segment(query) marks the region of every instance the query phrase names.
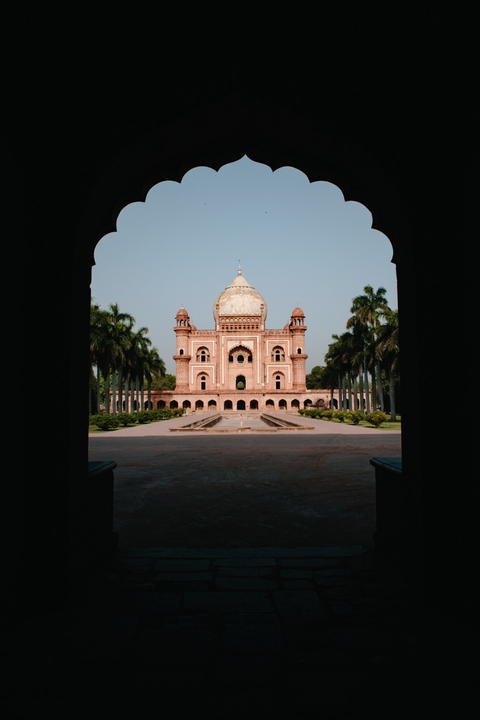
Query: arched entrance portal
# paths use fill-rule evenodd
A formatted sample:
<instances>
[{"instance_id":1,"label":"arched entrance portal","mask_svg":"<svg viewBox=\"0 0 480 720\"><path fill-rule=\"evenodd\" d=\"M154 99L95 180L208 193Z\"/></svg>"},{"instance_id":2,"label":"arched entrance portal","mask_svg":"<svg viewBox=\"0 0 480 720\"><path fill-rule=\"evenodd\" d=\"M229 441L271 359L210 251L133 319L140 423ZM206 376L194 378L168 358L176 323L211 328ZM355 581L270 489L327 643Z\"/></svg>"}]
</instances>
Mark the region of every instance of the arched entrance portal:
<instances>
[{"instance_id":1,"label":"arched entrance portal","mask_svg":"<svg viewBox=\"0 0 480 720\"><path fill-rule=\"evenodd\" d=\"M236 409L239 410L245 410L246 408L245 401L241 400L237 401Z\"/></svg>"},{"instance_id":2,"label":"arched entrance portal","mask_svg":"<svg viewBox=\"0 0 480 720\"><path fill-rule=\"evenodd\" d=\"M334 82L318 93L318 66L302 62L277 69L241 63L235 73L227 62L223 67L182 74L172 66L169 82L162 84L162 101L159 113L140 112L134 97L127 98L120 113L108 117L86 100L81 113L65 113L61 123L51 123L49 118L59 116L52 93L49 114L36 118L37 132L28 138L26 177L36 179L35 204L29 202L33 225L49 227L48 243L31 243L32 283L27 283L39 317L47 317L55 296L62 298L62 322L29 329L31 346L46 349L36 357L36 376L56 378L56 389L49 401L49 414L66 419L55 439L56 465L66 469L39 490L35 471L27 474L25 499L26 522L19 504L12 507L16 527L25 527L25 547L42 547L42 562L35 578L34 564L27 555L24 573L30 586L42 585L44 597L60 595L51 579L65 577L66 559L90 546L92 511L84 476L88 450L86 420L89 286L96 242L106 233L114 231L117 214L127 203L144 201L148 189L161 180L179 182L187 169L201 165L216 169L246 154L276 169L287 164L301 169L313 181L335 182L347 199L362 202L372 213L375 227L395 240L402 322L402 406L409 409L403 424L403 458L408 495L405 546L413 546L417 532L427 547L417 553L432 563L436 547L444 544L444 517L449 517L448 555L437 559L455 575L447 587L441 582L432 596L441 604L471 596L466 587L473 566L469 528L475 528L473 493L467 482L460 493L452 493L450 478L458 476L458 450L462 445L465 422L444 430L432 426L431 418L444 415L444 366L431 360L431 351L449 331L458 332L457 304L442 303L441 312L432 313L429 306L441 293L445 279L463 277L461 240L470 235L461 224L463 191L457 192L439 213L431 212L444 192L445 177L462 176L472 138L462 112L439 112L443 95L439 85L424 93L425 72L406 71L403 109L399 114L397 70L392 64L392 82L373 88L375 102L366 90L368 74L363 67L346 84ZM46 467L51 453L50 427L36 428L32 455ZM468 417L475 404L460 393L458 417ZM55 223L49 224L46 211L55 194ZM466 571L464 577L454 567L463 555ZM431 563L420 576L432 577ZM354 105L355 122L349 120Z\"/></svg>"}]
</instances>

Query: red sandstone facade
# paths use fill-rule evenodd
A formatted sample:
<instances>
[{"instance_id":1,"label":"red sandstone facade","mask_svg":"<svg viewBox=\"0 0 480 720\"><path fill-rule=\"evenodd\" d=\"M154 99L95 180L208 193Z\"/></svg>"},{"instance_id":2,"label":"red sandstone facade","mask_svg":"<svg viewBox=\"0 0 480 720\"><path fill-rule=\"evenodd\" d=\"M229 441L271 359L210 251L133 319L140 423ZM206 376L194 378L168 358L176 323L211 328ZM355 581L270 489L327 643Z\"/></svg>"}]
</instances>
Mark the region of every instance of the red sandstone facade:
<instances>
[{"instance_id":1,"label":"red sandstone facade","mask_svg":"<svg viewBox=\"0 0 480 720\"><path fill-rule=\"evenodd\" d=\"M330 405L331 390L306 390L305 381L305 334L307 329L303 312L299 307L293 310L289 322L280 330L265 329L267 306L262 296L245 278L239 268L235 278L216 299L213 309L215 330L199 330L191 324L188 313L183 307L177 312L174 330L176 334L176 389L172 391L151 391L151 407L183 407L187 410L292 410L318 404Z\"/></svg>"}]
</instances>

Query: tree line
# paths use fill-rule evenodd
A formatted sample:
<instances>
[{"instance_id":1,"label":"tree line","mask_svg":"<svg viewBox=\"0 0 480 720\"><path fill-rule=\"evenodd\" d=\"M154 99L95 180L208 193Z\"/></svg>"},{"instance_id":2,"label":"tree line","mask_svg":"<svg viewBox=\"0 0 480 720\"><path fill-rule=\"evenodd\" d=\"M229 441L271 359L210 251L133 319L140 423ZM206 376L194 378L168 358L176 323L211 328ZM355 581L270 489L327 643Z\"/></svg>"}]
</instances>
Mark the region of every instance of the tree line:
<instances>
[{"instance_id":1,"label":"tree line","mask_svg":"<svg viewBox=\"0 0 480 720\"><path fill-rule=\"evenodd\" d=\"M114 414L123 409L127 412L144 407L144 393L146 387L150 407L150 390L157 387L174 388L174 378L166 374L165 364L148 336L148 328L142 327L136 330L134 326L136 322L132 315L120 312L118 304L113 303L105 310L94 304L90 306L90 414L98 413L102 404L106 412Z\"/></svg>"},{"instance_id":2,"label":"tree line","mask_svg":"<svg viewBox=\"0 0 480 720\"><path fill-rule=\"evenodd\" d=\"M384 411L387 399L392 420L396 418L396 394L400 383L399 366L399 334L398 311L390 308L387 301L385 288L379 287L375 292L373 286L364 286L364 294L353 298L350 311L352 315L346 320L346 331L340 335L332 335L333 342L329 346L325 358L325 366L315 366L307 377L307 389L330 388L339 390L340 409L362 410L368 413L377 409Z\"/></svg>"}]
</instances>

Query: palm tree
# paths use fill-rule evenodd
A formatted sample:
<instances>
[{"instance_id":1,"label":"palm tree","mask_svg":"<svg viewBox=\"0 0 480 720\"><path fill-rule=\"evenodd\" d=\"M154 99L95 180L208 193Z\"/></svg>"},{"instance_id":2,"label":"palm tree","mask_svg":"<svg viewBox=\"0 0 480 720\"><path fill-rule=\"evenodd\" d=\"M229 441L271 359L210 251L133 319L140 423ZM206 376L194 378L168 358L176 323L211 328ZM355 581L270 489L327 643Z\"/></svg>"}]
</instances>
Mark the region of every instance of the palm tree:
<instances>
[{"instance_id":1,"label":"palm tree","mask_svg":"<svg viewBox=\"0 0 480 720\"><path fill-rule=\"evenodd\" d=\"M372 402L375 409L377 405L377 382L378 386L378 399L383 410L383 396L377 347L377 339L380 320L389 310L386 298L386 289L380 286L375 292L372 286L364 286L364 294L353 298L350 312L355 313L347 322L347 328L352 326L357 322L365 327L364 344L364 350L365 364L370 365L372 380Z\"/></svg>"},{"instance_id":2,"label":"palm tree","mask_svg":"<svg viewBox=\"0 0 480 720\"><path fill-rule=\"evenodd\" d=\"M358 388L360 397L359 406L362 411L370 412L370 391L368 375L369 359L371 353L370 340L370 330L354 316L347 321L347 328L351 329L353 337L353 353L352 364L355 377L358 378Z\"/></svg>"},{"instance_id":3,"label":"palm tree","mask_svg":"<svg viewBox=\"0 0 480 720\"><path fill-rule=\"evenodd\" d=\"M136 320L129 313L120 313L118 304L114 303L109 305L110 341L111 353L112 391L112 399L113 413L116 414L117 407L116 394L116 379L118 376L119 407L121 412L122 406L122 391L121 391L123 376L122 370L125 365L126 357L131 341L131 330Z\"/></svg>"},{"instance_id":4,"label":"palm tree","mask_svg":"<svg viewBox=\"0 0 480 720\"><path fill-rule=\"evenodd\" d=\"M379 326L377 350L383 366L388 373L389 381L390 412L392 421L396 420L395 395L395 383L398 379L399 375L399 332L398 311L394 310L389 310L385 315L386 323Z\"/></svg>"},{"instance_id":5,"label":"palm tree","mask_svg":"<svg viewBox=\"0 0 480 720\"><path fill-rule=\"evenodd\" d=\"M151 406L151 385L154 378L158 379L158 378L166 374L166 367L164 362L160 357L157 349L154 347L148 350L145 357L144 372L144 376L147 382L148 402L149 409Z\"/></svg>"},{"instance_id":6,"label":"palm tree","mask_svg":"<svg viewBox=\"0 0 480 720\"><path fill-rule=\"evenodd\" d=\"M108 365L107 350L107 344L105 340L108 335L108 315L106 311L100 309L98 305L95 304L91 306L90 317L90 361L93 375L93 366L96 366L97 373L96 382L96 396L97 412L99 412L100 406L100 380L102 374L105 378L106 369Z\"/></svg>"},{"instance_id":7,"label":"palm tree","mask_svg":"<svg viewBox=\"0 0 480 720\"><path fill-rule=\"evenodd\" d=\"M330 344L325 359L328 367L337 372L340 400L339 405L340 409L346 409L347 405L347 387L349 396L349 405L352 406L351 380L354 367L355 348L354 347L354 337L351 333L347 332L340 336L336 335L331 336L336 342Z\"/></svg>"},{"instance_id":8,"label":"palm tree","mask_svg":"<svg viewBox=\"0 0 480 720\"><path fill-rule=\"evenodd\" d=\"M143 327L131 335L131 342L128 355L128 365L130 378L133 383L133 390L135 399L133 403L137 410L143 407L143 382L148 353L151 345L151 341L146 335L148 328Z\"/></svg>"}]
</instances>

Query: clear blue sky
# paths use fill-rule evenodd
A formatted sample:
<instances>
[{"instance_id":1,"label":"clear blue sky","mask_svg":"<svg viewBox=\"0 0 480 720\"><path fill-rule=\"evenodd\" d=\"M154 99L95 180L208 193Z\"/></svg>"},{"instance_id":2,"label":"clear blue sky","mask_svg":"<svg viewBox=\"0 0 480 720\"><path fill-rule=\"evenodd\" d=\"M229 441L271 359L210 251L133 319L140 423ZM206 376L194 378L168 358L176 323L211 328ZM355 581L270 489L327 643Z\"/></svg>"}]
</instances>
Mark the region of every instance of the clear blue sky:
<instances>
[{"instance_id":1,"label":"clear blue sky","mask_svg":"<svg viewBox=\"0 0 480 720\"><path fill-rule=\"evenodd\" d=\"M173 331L176 311L183 306L189 311L191 322L201 329L213 329L212 307L216 296L234 279L239 259L245 277L264 297L268 307L267 328L282 328L289 320L292 309L299 305L304 311L308 328L306 335L307 370L322 364L332 335L344 332L353 297L363 293L363 286L386 287L390 307L398 308L395 266L391 263L392 245L384 234L371 228L373 216L364 205L354 201L345 202L341 189L329 182L310 182L305 174L290 166L273 171L266 165L254 162L246 157L226 165L217 172L207 167L197 167L186 173L181 182L167 181L153 186L144 202L131 203L122 210L117 221L117 231L103 237L96 248L92 282L92 299L103 308L114 302L136 319L136 327L147 326L151 340L166 363L167 371L174 374L175 335Z\"/></svg>"}]
</instances>

